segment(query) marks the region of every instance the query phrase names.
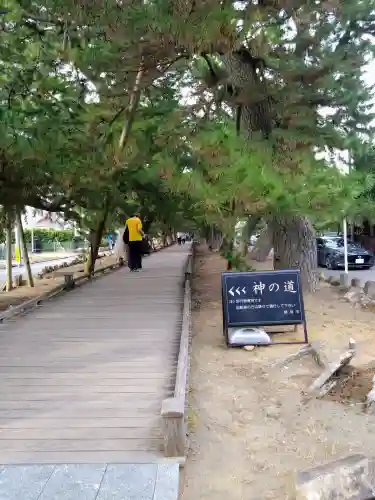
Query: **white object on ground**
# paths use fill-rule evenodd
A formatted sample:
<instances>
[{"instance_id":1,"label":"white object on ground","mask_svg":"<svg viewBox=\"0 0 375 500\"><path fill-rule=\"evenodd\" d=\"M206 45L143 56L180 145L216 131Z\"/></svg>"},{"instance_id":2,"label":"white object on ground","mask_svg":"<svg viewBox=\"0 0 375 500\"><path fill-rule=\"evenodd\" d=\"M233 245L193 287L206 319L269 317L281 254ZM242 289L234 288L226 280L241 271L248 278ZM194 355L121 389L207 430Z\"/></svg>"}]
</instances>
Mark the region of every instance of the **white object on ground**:
<instances>
[{"instance_id":1,"label":"white object on ground","mask_svg":"<svg viewBox=\"0 0 375 500\"><path fill-rule=\"evenodd\" d=\"M115 254L117 261L121 258L126 261L127 253L126 246L123 241L123 236L125 231L125 227L121 228L118 232L118 237L115 244L114 249L114 256Z\"/></svg>"},{"instance_id":2,"label":"white object on ground","mask_svg":"<svg viewBox=\"0 0 375 500\"><path fill-rule=\"evenodd\" d=\"M236 328L238 329L231 328L229 332L229 344L237 344L245 346L257 344L271 344L271 339L265 330L257 328Z\"/></svg>"}]
</instances>

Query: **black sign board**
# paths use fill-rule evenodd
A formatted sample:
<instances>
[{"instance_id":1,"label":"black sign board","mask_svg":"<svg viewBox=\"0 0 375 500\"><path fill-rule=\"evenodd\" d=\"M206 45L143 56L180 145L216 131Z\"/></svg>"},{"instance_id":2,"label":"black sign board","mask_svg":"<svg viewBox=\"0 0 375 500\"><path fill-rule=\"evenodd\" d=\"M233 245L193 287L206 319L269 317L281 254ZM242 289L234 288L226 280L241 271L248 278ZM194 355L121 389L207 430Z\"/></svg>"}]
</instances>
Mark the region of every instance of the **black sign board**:
<instances>
[{"instance_id":1,"label":"black sign board","mask_svg":"<svg viewBox=\"0 0 375 500\"><path fill-rule=\"evenodd\" d=\"M285 270L258 272L222 273L223 324L225 337L229 346L228 328L239 327L250 327L278 325L295 325L302 324L304 328L304 341L298 342L273 342L274 344L287 343L296 343L300 344L308 342L302 291L300 283L300 271L296 269Z\"/></svg>"}]
</instances>

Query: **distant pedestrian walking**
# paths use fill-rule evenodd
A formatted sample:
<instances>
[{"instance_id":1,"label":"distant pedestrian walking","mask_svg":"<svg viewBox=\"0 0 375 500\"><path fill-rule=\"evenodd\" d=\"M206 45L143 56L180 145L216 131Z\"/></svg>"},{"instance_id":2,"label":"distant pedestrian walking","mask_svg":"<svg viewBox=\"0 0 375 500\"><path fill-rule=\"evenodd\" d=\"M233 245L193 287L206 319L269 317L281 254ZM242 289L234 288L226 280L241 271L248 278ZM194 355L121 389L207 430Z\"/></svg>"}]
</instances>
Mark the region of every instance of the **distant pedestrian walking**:
<instances>
[{"instance_id":1,"label":"distant pedestrian walking","mask_svg":"<svg viewBox=\"0 0 375 500\"><path fill-rule=\"evenodd\" d=\"M142 269L142 264L143 242L142 242L144 235L140 214L137 213L126 221L126 228L124 234L124 241L128 246L128 266L131 271L137 271Z\"/></svg>"}]
</instances>

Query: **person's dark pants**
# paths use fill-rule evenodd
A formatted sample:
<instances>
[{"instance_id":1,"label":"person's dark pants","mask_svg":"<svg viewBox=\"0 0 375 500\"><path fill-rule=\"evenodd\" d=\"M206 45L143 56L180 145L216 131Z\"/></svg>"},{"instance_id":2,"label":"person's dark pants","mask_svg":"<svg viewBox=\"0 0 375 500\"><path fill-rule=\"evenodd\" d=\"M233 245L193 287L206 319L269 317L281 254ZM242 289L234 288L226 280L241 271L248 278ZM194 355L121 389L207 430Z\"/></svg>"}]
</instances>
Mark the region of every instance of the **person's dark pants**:
<instances>
[{"instance_id":1,"label":"person's dark pants","mask_svg":"<svg viewBox=\"0 0 375 500\"><path fill-rule=\"evenodd\" d=\"M132 270L142 269L142 241L129 241L128 248L129 246L128 263L129 269Z\"/></svg>"}]
</instances>

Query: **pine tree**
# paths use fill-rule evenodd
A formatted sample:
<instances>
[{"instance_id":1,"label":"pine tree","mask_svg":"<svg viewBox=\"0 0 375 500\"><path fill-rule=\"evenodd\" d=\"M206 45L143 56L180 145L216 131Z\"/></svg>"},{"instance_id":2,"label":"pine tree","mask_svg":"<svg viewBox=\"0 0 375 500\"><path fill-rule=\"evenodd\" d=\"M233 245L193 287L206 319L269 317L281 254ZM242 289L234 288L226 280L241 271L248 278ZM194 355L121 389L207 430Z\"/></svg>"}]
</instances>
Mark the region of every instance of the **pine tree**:
<instances>
[{"instance_id":1,"label":"pine tree","mask_svg":"<svg viewBox=\"0 0 375 500\"><path fill-rule=\"evenodd\" d=\"M42 0L38 2L9 0L14 6L14 18L36 36L44 37L52 31L59 41L59 58L76 66L96 87L99 94L113 100L118 110L129 109L137 87L138 98L165 73L173 70L183 86L190 69L185 62L197 59L211 90L218 88L217 98L226 102L227 113L233 118L237 134L246 139L251 150L267 150L271 184L277 185L281 180L297 178L299 182L284 184L284 193L276 197L278 204L261 202L261 208L273 232L276 267L301 267L304 287L313 291L316 283L316 254L314 232L309 219L311 190L307 182L326 179L314 154L319 150L345 147L348 133L354 130L365 132L369 123L369 93L362 80L364 62L372 50L370 37L374 32L374 0L301 2L297 0L279 2L264 0L254 3L249 1L233 2L156 0L134 4L124 1L100 2L96 0L74 2L70 0ZM236 210L228 193L219 201L225 217L233 217ZM298 185L306 201L297 205L299 211L289 209ZM217 193L217 181L213 182L212 176L206 187L209 193ZM246 203L244 195L239 205L255 205L253 195ZM257 165L256 161L249 165L249 170ZM186 72L181 69L181 63L185 64ZM311 188L317 196L315 184ZM202 96L207 90L200 88Z\"/></svg>"},{"instance_id":2,"label":"pine tree","mask_svg":"<svg viewBox=\"0 0 375 500\"><path fill-rule=\"evenodd\" d=\"M275 168L289 170L298 176L302 161L301 156L311 155L325 147L343 149L346 144L346 134L352 130L365 131L372 117L369 111L370 93L361 80L366 57L371 53L371 43L365 35L372 33L374 27L373 2L347 2L338 4L323 2L290 2L287 6L263 1L257 5L248 2L242 11L244 26L241 37L235 50L210 58L207 54L203 56L207 66L206 75L211 84L224 86L224 96L236 112L237 130L251 142L262 138L273 152ZM269 226L272 230L276 268L301 267L304 287L314 291L316 282L316 247L313 227L303 212L299 215L275 211L269 214ZM322 107L330 107L324 117L322 113ZM310 168L315 168L313 160Z\"/></svg>"}]
</instances>

